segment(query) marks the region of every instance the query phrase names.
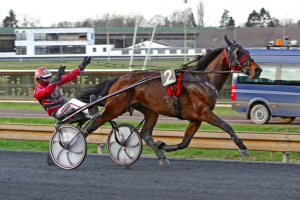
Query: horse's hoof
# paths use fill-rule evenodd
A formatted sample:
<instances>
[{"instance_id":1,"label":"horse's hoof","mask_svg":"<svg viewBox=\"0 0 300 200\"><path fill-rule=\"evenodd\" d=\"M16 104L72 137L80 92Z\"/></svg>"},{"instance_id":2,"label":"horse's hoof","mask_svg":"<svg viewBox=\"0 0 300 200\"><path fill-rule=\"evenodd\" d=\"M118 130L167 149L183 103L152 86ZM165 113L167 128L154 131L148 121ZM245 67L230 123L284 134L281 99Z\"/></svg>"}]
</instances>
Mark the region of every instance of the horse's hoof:
<instances>
[{"instance_id":1,"label":"horse's hoof","mask_svg":"<svg viewBox=\"0 0 300 200\"><path fill-rule=\"evenodd\" d=\"M159 164L161 166L169 166L170 165L169 161L165 158L164 159L160 159Z\"/></svg>"},{"instance_id":2,"label":"horse's hoof","mask_svg":"<svg viewBox=\"0 0 300 200\"><path fill-rule=\"evenodd\" d=\"M164 149L162 148L166 145L165 144L163 141L159 140L160 141L156 141L154 144L154 146L158 149Z\"/></svg>"},{"instance_id":3,"label":"horse's hoof","mask_svg":"<svg viewBox=\"0 0 300 200\"><path fill-rule=\"evenodd\" d=\"M248 149L243 150L239 149L238 150L240 154L240 155L245 156L250 156L250 154L248 150Z\"/></svg>"}]
</instances>

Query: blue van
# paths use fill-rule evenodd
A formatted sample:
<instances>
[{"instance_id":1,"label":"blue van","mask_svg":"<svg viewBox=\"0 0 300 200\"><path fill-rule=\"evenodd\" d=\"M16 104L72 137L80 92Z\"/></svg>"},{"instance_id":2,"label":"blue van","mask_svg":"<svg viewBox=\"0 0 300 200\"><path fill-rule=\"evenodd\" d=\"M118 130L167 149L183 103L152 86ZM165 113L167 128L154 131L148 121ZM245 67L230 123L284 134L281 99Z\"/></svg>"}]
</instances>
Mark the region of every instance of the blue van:
<instances>
[{"instance_id":1,"label":"blue van","mask_svg":"<svg viewBox=\"0 0 300 200\"><path fill-rule=\"evenodd\" d=\"M274 117L280 117L281 121L288 123L293 121L296 117L300 116L300 50L282 49L249 49L251 56L255 61L263 70L260 77L257 79L251 79L247 76L242 74L234 74L232 80L231 101L232 99L232 109L238 112L247 114L247 118L252 120L255 124L264 124L268 122L271 116Z\"/></svg>"}]
</instances>

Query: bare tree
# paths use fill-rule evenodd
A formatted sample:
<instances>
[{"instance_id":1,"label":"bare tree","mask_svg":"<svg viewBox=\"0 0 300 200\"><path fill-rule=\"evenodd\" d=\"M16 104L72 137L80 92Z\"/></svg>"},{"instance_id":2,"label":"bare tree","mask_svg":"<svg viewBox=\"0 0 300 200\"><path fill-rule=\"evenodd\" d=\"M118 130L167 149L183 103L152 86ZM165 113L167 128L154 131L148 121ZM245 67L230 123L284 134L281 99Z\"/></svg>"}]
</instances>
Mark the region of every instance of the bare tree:
<instances>
[{"instance_id":1,"label":"bare tree","mask_svg":"<svg viewBox=\"0 0 300 200\"><path fill-rule=\"evenodd\" d=\"M41 25L40 22L40 20L33 17L30 17L29 19L28 14L24 14L23 17L21 24L22 27L37 27Z\"/></svg>"},{"instance_id":2,"label":"bare tree","mask_svg":"<svg viewBox=\"0 0 300 200\"><path fill-rule=\"evenodd\" d=\"M125 23L123 22L125 22L124 15L121 15L113 14L110 20L110 25L113 27L123 27Z\"/></svg>"},{"instance_id":3,"label":"bare tree","mask_svg":"<svg viewBox=\"0 0 300 200\"><path fill-rule=\"evenodd\" d=\"M204 27L204 8L203 1L201 0L198 5L197 8L198 23L198 27Z\"/></svg>"},{"instance_id":4,"label":"bare tree","mask_svg":"<svg viewBox=\"0 0 300 200\"><path fill-rule=\"evenodd\" d=\"M281 26L294 27L298 25L295 23L294 23L293 19L286 18L288 19L285 18L281 20L280 24Z\"/></svg>"},{"instance_id":5,"label":"bare tree","mask_svg":"<svg viewBox=\"0 0 300 200\"><path fill-rule=\"evenodd\" d=\"M82 23L81 26L82 27L93 27L93 20L90 18L85 19Z\"/></svg>"},{"instance_id":6,"label":"bare tree","mask_svg":"<svg viewBox=\"0 0 300 200\"><path fill-rule=\"evenodd\" d=\"M127 14L129 15L125 16L125 26L130 27L134 27L137 19L138 17L138 26L142 25L140 24L145 24L146 22L145 18L143 17L145 16L140 15L136 16L138 15Z\"/></svg>"},{"instance_id":7,"label":"bare tree","mask_svg":"<svg viewBox=\"0 0 300 200\"><path fill-rule=\"evenodd\" d=\"M165 26L166 18L167 17L165 17L160 14L159 14L157 15L156 15L149 20L148 23L149 26L154 26L156 24L158 26Z\"/></svg>"},{"instance_id":8,"label":"bare tree","mask_svg":"<svg viewBox=\"0 0 300 200\"><path fill-rule=\"evenodd\" d=\"M93 20L94 26L97 27L104 27L109 26L110 22L109 24L110 18L110 14L108 13L103 14L100 18L98 16L97 19Z\"/></svg>"},{"instance_id":9,"label":"bare tree","mask_svg":"<svg viewBox=\"0 0 300 200\"><path fill-rule=\"evenodd\" d=\"M173 27L183 27L185 23L185 19L186 20L187 26L190 27L195 27L196 25L194 15L192 11L192 8L188 8L183 11L173 11L169 18L170 20L170 25Z\"/></svg>"},{"instance_id":10,"label":"bare tree","mask_svg":"<svg viewBox=\"0 0 300 200\"><path fill-rule=\"evenodd\" d=\"M170 20L170 25L173 27L183 27L184 25L184 19L185 17L183 12L179 11L173 11L169 18Z\"/></svg>"},{"instance_id":11,"label":"bare tree","mask_svg":"<svg viewBox=\"0 0 300 200\"><path fill-rule=\"evenodd\" d=\"M56 24L52 24L51 27L74 27L74 22L64 21L62 21Z\"/></svg>"}]
</instances>

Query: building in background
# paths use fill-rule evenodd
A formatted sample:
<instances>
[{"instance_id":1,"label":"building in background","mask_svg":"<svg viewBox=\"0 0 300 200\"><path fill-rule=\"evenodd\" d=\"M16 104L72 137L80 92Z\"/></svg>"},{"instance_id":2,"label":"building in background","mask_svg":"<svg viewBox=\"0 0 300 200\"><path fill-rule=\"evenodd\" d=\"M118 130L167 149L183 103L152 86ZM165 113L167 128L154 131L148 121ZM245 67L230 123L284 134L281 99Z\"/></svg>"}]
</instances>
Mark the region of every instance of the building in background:
<instances>
[{"instance_id":1,"label":"building in background","mask_svg":"<svg viewBox=\"0 0 300 200\"><path fill-rule=\"evenodd\" d=\"M45 28L41 27L31 28L22 28L4 27L0 29L0 58L38 57L80 57L88 55L99 57L129 57L131 54L130 46L132 46L134 31L134 27L106 27L84 28ZM299 36L300 27L283 27L239 28L224 28L207 27L203 28L187 28L187 55L191 57L202 52L202 49L209 48L217 48L225 46L224 35L227 35L230 40L234 39L245 48L265 48L268 42L282 39L283 45L288 45L291 40L295 40L300 41L300 34ZM185 53L184 48L184 27L157 27L153 45L150 53L154 56L182 57ZM145 57L153 29L153 27L138 27L135 50L134 55Z\"/></svg>"}]
</instances>

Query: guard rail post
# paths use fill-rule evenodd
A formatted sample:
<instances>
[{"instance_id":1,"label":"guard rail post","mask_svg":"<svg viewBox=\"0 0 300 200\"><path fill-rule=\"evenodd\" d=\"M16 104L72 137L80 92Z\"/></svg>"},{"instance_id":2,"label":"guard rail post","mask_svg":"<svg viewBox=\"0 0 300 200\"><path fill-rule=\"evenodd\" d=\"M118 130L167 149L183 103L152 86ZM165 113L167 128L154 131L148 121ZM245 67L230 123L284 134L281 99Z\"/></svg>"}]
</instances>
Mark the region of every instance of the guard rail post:
<instances>
[{"instance_id":1,"label":"guard rail post","mask_svg":"<svg viewBox=\"0 0 300 200\"><path fill-rule=\"evenodd\" d=\"M97 145L97 148L98 154L104 154L104 144L101 143Z\"/></svg>"},{"instance_id":2,"label":"guard rail post","mask_svg":"<svg viewBox=\"0 0 300 200\"><path fill-rule=\"evenodd\" d=\"M282 162L285 163L289 163L289 152L281 152L283 153L282 156Z\"/></svg>"}]
</instances>

